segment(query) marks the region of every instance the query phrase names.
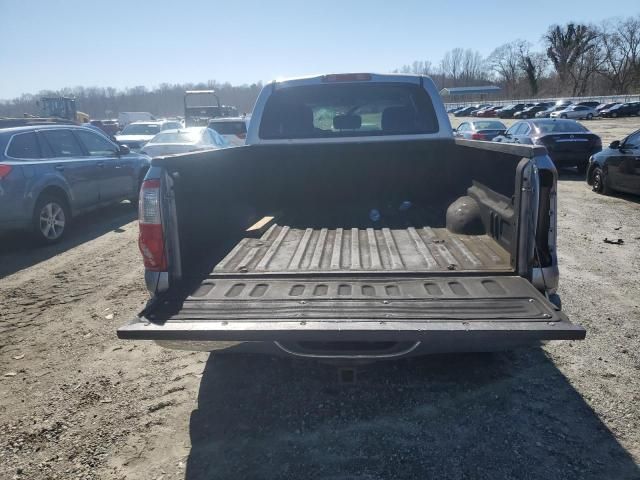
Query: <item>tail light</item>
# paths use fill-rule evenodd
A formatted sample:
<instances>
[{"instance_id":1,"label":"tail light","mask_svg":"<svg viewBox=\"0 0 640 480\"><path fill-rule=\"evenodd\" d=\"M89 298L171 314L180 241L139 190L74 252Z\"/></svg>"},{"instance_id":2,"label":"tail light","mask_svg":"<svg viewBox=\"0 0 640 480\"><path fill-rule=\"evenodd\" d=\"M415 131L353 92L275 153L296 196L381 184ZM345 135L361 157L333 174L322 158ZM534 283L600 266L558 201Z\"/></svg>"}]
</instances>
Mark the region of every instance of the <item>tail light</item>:
<instances>
[{"instance_id":1,"label":"tail light","mask_svg":"<svg viewBox=\"0 0 640 480\"><path fill-rule=\"evenodd\" d=\"M12 168L10 165L0 164L0 180L2 180L4 178L11 172Z\"/></svg>"},{"instance_id":2,"label":"tail light","mask_svg":"<svg viewBox=\"0 0 640 480\"><path fill-rule=\"evenodd\" d=\"M149 270L156 271L167 271L167 262L165 253L163 229L161 219L161 206L160 183L160 179L150 179L143 182L140 193L139 200L139 248L142 254L145 267Z\"/></svg>"},{"instance_id":3,"label":"tail light","mask_svg":"<svg viewBox=\"0 0 640 480\"><path fill-rule=\"evenodd\" d=\"M484 134L478 133L473 133L471 137L471 139L476 140L486 140L487 138Z\"/></svg>"}]
</instances>

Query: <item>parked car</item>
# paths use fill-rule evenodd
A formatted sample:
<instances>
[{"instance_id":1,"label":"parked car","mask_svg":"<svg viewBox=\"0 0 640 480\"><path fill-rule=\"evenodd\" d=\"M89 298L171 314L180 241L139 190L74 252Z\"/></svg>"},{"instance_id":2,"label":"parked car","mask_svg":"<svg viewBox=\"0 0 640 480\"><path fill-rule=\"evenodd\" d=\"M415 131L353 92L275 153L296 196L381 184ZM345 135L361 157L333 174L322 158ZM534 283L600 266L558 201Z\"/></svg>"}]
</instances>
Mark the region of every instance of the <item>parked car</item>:
<instances>
[{"instance_id":1,"label":"parked car","mask_svg":"<svg viewBox=\"0 0 640 480\"><path fill-rule=\"evenodd\" d=\"M503 107L504 106L500 105L498 106L492 106L482 110L477 113L476 116L481 118L485 118L496 117L496 112L503 108Z\"/></svg>"},{"instance_id":2,"label":"parked car","mask_svg":"<svg viewBox=\"0 0 640 480\"><path fill-rule=\"evenodd\" d=\"M189 128L166 130L161 132L155 136L142 148L141 152L152 157L162 156L204 150L210 150L229 147L230 143L215 131L207 127L187 127Z\"/></svg>"},{"instance_id":3,"label":"parked car","mask_svg":"<svg viewBox=\"0 0 640 480\"><path fill-rule=\"evenodd\" d=\"M129 124L135 122L150 122L156 120L154 116L148 112L121 112L118 116L118 123L121 129Z\"/></svg>"},{"instance_id":4,"label":"parked car","mask_svg":"<svg viewBox=\"0 0 640 480\"><path fill-rule=\"evenodd\" d=\"M454 112L464 107L458 106L454 106L456 107L452 107L448 109L447 108L447 113L450 114L456 113Z\"/></svg>"},{"instance_id":5,"label":"parked car","mask_svg":"<svg viewBox=\"0 0 640 480\"><path fill-rule=\"evenodd\" d=\"M540 145L545 146L549 155L557 167L566 167L575 166L581 174L586 172L590 156L602 150L602 143L600 137L590 132L586 127L574 120L558 119L536 119L516 122L502 135L496 136L493 141L497 142Z\"/></svg>"},{"instance_id":6,"label":"parked car","mask_svg":"<svg viewBox=\"0 0 640 480\"><path fill-rule=\"evenodd\" d=\"M589 107L595 109L597 109L598 106L602 104L601 103L597 101L581 101L583 102L579 102L575 105L582 106L584 106Z\"/></svg>"},{"instance_id":7,"label":"parked car","mask_svg":"<svg viewBox=\"0 0 640 480\"><path fill-rule=\"evenodd\" d=\"M119 145L90 128L71 125L42 125L0 129L0 222L0 231L11 230L28 230L41 242L47 244L59 241L66 233L68 224L74 216L107 204L128 199L137 205L137 198L140 185L149 165L149 157L128 151L128 147Z\"/></svg>"},{"instance_id":8,"label":"parked car","mask_svg":"<svg viewBox=\"0 0 640 480\"><path fill-rule=\"evenodd\" d=\"M458 110L454 112L454 117L470 116L471 112L472 112L478 109L478 107L476 106L469 106Z\"/></svg>"},{"instance_id":9,"label":"parked car","mask_svg":"<svg viewBox=\"0 0 640 480\"><path fill-rule=\"evenodd\" d=\"M250 119L249 115L244 117L225 117L213 119L209 121L209 128L211 128L224 137L231 146L239 146L244 145Z\"/></svg>"},{"instance_id":10,"label":"parked car","mask_svg":"<svg viewBox=\"0 0 640 480\"><path fill-rule=\"evenodd\" d=\"M587 173L587 183L593 187L594 192L606 194L616 191L635 194L640 194L640 130L637 130L621 141L616 140L610 144L608 148L591 156Z\"/></svg>"},{"instance_id":11,"label":"parked car","mask_svg":"<svg viewBox=\"0 0 640 480\"><path fill-rule=\"evenodd\" d=\"M537 113L548 109L550 105L546 104L537 104L526 108L518 112L515 112L513 116L514 119L523 119L534 118Z\"/></svg>"},{"instance_id":12,"label":"parked car","mask_svg":"<svg viewBox=\"0 0 640 480\"><path fill-rule=\"evenodd\" d=\"M580 105L571 105L566 108L562 110L558 110L551 113L549 118L576 119L583 119L590 120L600 114L594 108L586 106Z\"/></svg>"},{"instance_id":13,"label":"parked car","mask_svg":"<svg viewBox=\"0 0 640 480\"><path fill-rule=\"evenodd\" d=\"M90 124L100 129L110 137L113 137L119 132L120 128L117 120L90 120Z\"/></svg>"},{"instance_id":14,"label":"parked car","mask_svg":"<svg viewBox=\"0 0 640 480\"><path fill-rule=\"evenodd\" d=\"M247 135L247 148L233 148L154 159L140 193L139 245L145 267L145 281L153 298L139 315L118 329L119 339L158 340L163 346L226 353L247 352L330 360L376 360L446 352L502 350L555 339L584 339L586 330L570 322L559 306L556 234L556 170L543 148L467 141L464 146L453 141L451 125L435 85L428 77L358 73L326 75L278 81L265 86L257 99Z\"/></svg>"},{"instance_id":15,"label":"parked car","mask_svg":"<svg viewBox=\"0 0 640 480\"><path fill-rule=\"evenodd\" d=\"M515 104L509 105L497 111L497 116L500 118L513 118L516 113L521 111L528 107L533 106L533 104L527 103L528 104L522 103L518 103L520 104Z\"/></svg>"},{"instance_id":16,"label":"parked car","mask_svg":"<svg viewBox=\"0 0 640 480\"><path fill-rule=\"evenodd\" d=\"M495 137L504 133L507 128L502 122L495 120L473 120L475 121L463 122L454 131L454 137L476 140L481 140L490 141Z\"/></svg>"},{"instance_id":17,"label":"parked car","mask_svg":"<svg viewBox=\"0 0 640 480\"><path fill-rule=\"evenodd\" d=\"M573 102L569 100L557 100L554 105L557 107L566 107L573 104Z\"/></svg>"},{"instance_id":18,"label":"parked car","mask_svg":"<svg viewBox=\"0 0 640 480\"><path fill-rule=\"evenodd\" d=\"M129 147L131 151L138 151L151 139L160 132L165 130L182 128L181 122L177 121L156 121L152 122L135 122L128 125L116 136L117 143L125 144Z\"/></svg>"},{"instance_id":19,"label":"parked car","mask_svg":"<svg viewBox=\"0 0 640 480\"><path fill-rule=\"evenodd\" d=\"M627 103L615 105L607 109L601 111L600 114L602 117L609 118L623 117L635 115L640 115L640 102L629 102Z\"/></svg>"},{"instance_id":20,"label":"parked car","mask_svg":"<svg viewBox=\"0 0 640 480\"><path fill-rule=\"evenodd\" d=\"M544 110L540 111L535 114L535 118L550 118L551 113L562 110L566 109L568 105L554 105Z\"/></svg>"},{"instance_id":21,"label":"parked car","mask_svg":"<svg viewBox=\"0 0 640 480\"><path fill-rule=\"evenodd\" d=\"M492 106L493 105L487 104L480 104L482 105L478 105L476 109L471 111L470 116L476 116L478 112L479 112L483 110Z\"/></svg>"},{"instance_id":22,"label":"parked car","mask_svg":"<svg viewBox=\"0 0 640 480\"><path fill-rule=\"evenodd\" d=\"M604 110L608 109L616 105L618 105L621 103L617 102L610 102L612 103L607 103L601 104L596 107L596 109L599 113Z\"/></svg>"}]
</instances>

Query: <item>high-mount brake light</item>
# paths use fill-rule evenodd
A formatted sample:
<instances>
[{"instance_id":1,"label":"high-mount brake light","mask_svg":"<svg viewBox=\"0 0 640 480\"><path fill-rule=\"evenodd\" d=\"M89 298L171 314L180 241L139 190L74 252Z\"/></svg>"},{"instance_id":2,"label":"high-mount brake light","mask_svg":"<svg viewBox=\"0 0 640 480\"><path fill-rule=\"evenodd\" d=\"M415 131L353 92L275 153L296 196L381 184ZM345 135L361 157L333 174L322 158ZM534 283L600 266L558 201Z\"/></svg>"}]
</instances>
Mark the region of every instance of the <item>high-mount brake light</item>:
<instances>
[{"instance_id":1,"label":"high-mount brake light","mask_svg":"<svg viewBox=\"0 0 640 480\"><path fill-rule=\"evenodd\" d=\"M139 248L142 254L145 267L149 270L156 271L167 271L167 262L165 253L163 229L161 219L161 184L159 179L150 179L143 182L140 193L139 200Z\"/></svg>"},{"instance_id":2,"label":"high-mount brake light","mask_svg":"<svg viewBox=\"0 0 640 480\"><path fill-rule=\"evenodd\" d=\"M321 80L326 83L340 82L363 81L370 81L372 78L370 74L366 73L351 73L347 74L335 74L325 75Z\"/></svg>"}]
</instances>

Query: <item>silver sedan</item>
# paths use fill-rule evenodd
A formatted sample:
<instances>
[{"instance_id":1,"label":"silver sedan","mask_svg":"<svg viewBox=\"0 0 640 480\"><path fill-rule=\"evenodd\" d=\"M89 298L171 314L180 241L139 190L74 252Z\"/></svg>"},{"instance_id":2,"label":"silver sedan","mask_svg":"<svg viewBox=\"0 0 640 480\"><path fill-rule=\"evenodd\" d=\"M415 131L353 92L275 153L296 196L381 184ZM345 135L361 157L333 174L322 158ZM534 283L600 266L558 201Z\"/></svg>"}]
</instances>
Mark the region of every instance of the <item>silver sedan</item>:
<instances>
[{"instance_id":1,"label":"silver sedan","mask_svg":"<svg viewBox=\"0 0 640 480\"><path fill-rule=\"evenodd\" d=\"M599 114L595 109L587 106L581 105L572 105L565 109L553 112L550 115L551 118L574 119L585 119L590 120L593 118L598 116Z\"/></svg>"}]
</instances>

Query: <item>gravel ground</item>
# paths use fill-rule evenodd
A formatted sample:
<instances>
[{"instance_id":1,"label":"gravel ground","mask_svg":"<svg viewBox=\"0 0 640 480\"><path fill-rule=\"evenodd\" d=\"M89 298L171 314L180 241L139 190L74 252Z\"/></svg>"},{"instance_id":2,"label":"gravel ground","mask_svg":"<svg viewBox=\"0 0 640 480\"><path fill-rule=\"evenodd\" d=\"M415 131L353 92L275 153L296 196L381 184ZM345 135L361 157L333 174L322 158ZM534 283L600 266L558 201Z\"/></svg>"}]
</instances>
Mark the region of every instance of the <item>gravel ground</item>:
<instances>
[{"instance_id":1,"label":"gravel ground","mask_svg":"<svg viewBox=\"0 0 640 480\"><path fill-rule=\"evenodd\" d=\"M559 187L559 241L562 299L569 318L587 328L587 341L561 342L500 354L439 356L370 365L359 369L356 384L340 384L335 367L306 362L246 356L232 358L164 350L150 343L118 341L114 330L138 311L147 299L136 242L137 228L131 207L125 203L79 220L67 241L58 246L36 249L17 236L0 240L0 479L205 479L269 478L378 479L400 478L477 479L640 479L640 205L639 197L597 195L577 176L564 172ZM638 127L637 118L594 122L586 124L607 143ZM604 244L603 238L624 238L624 246Z\"/></svg>"}]
</instances>

